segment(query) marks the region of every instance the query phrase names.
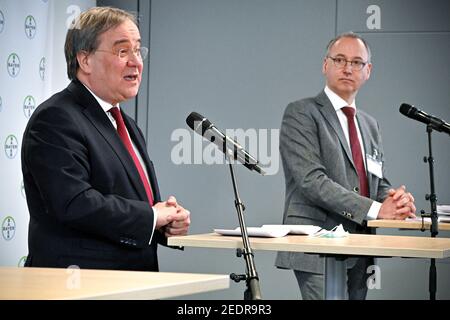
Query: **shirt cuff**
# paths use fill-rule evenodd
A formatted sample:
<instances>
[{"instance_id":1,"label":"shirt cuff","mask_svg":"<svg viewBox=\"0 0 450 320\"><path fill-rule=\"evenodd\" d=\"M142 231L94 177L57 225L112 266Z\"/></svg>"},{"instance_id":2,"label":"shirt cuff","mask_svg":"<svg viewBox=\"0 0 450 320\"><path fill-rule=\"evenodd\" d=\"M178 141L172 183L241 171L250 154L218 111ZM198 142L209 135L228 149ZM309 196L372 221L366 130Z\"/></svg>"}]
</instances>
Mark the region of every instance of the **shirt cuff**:
<instances>
[{"instance_id":1,"label":"shirt cuff","mask_svg":"<svg viewBox=\"0 0 450 320\"><path fill-rule=\"evenodd\" d=\"M157 218L158 217L157 214L157 210L153 205L153 208L152 206L154 219L153 224L153 228L151 236L149 242L149 244L150 246L153 236L156 226Z\"/></svg>"},{"instance_id":2,"label":"shirt cuff","mask_svg":"<svg viewBox=\"0 0 450 320\"><path fill-rule=\"evenodd\" d=\"M367 220L376 220L377 218L382 205L382 203L375 201L374 200L371 206L367 215Z\"/></svg>"}]
</instances>

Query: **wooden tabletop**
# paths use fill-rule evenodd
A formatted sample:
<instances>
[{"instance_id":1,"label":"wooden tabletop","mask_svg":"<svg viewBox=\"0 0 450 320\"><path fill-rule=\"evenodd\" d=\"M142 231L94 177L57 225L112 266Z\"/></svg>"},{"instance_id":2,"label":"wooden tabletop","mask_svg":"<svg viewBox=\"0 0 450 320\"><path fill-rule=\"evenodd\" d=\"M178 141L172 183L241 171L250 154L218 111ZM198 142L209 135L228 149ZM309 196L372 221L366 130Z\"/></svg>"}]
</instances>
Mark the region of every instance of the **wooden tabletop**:
<instances>
[{"instance_id":1,"label":"wooden tabletop","mask_svg":"<svg viewBox=\"0 0 450 320\"><path fill-rule=\"evenodd\" d=\"M0 267L0 300L9 299L15 300L48 299L160 299L229 288L229 275L221 275L184 273L150 272L120 271L76 269L42 268L32 268Z\"/></svg>"},{"instance_id":2,"label":"wooden tabletop","mask_svg":"<svg viewBox=\"0 0 450 320\"><path fill-rule=\"evenodd\" d=\"M422 229L422 221L404 220L388 220L378 219L376 220L370 220L367 225L370 227L396 228L401 229ZM450 223L438 223L438 230L445 231L450 231ZM430 230L431 222L428 221L424 221L424 228L428 231Z\"/></svg>"},{"instance_id":3,"label":"wooden tabletop","mask_svg":"<svg viewBox=\"0 0 450 320\"><path fill-rule=\"evenodd\" d=\"M330 254L359 255L403 257L420 258L445 258L450 257L450 238L438 238L399 236L374 235L351 234L347 237L343 238L318 238L307 236L298 236L290 235L279 238L264 238L250 237L251 249L258 250L283 251ZM194 247L223 248L242 248L242 240L240 236L224 236L214 233L204 234L170 237L168 237L168 245Z\"/></svg>"}]
</instances>

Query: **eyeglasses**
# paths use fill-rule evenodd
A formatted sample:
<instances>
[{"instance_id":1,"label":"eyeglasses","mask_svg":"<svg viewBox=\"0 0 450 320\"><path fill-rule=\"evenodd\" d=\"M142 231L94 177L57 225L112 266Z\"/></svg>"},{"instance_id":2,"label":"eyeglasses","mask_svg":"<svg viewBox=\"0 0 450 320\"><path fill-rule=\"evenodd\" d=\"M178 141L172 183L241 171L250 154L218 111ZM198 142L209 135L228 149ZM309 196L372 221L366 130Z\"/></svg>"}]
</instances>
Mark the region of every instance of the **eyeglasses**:
<instances>
[{"instance_id":1,"label":"eyeglasses","mask_svg":"<svg viewBox=\"0 0 450 320\"><path fill-rule=\"evenodd\" d=\"M359 71L363 69L364 67L368 62L366 62L359 60L350 60L350 61L340 57L334 57L328 56L326 57L332 60L333 60L334 64L337 68L343 68L347 66L347 63L350 63L352 70Z\"/></svg>"},{"instance_id":2,"label":"eyeglasses","mask_svg":"<svg viewBox=\"0 0 450 320\"><path fill-rule=\"evenodd\" d=\"M111 53L117 56L121 59L129 58L132 54L141 60L145 60L150 50L146 47L140 47L138 48L122 48L115 51L102 50L98 49L94 51Z\"/></svg>"}]
</instances>

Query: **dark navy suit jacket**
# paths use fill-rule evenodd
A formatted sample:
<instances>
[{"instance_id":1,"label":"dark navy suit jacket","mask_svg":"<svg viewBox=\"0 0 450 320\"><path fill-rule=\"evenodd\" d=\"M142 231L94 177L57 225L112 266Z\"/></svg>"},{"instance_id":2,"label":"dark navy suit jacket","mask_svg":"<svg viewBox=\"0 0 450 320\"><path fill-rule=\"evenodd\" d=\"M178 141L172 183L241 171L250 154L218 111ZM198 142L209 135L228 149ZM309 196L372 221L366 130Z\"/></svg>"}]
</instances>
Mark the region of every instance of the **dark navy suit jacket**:
<instances>
[{"instance_id":1,"label":"dark navy suit jacket","mask_svg":"<svg viewBox=\"0 0 450 320\"><path fill-rule=\"evenodd\" d=\"M73 80L67 88L51 97L36 109L29 121L23 137L22 150L22 169L27 200L30 215L28 244L29 254L25 265L35 267L65 267L76 265L81 268L158 271L157 243L166 243L163 234L156 230L150 243L154 220L153 210L147 201L145 190L133 161L107 116L91 93L77 80ZM143 135L134 121L121 111L132 140L142 156L146 166L156 202L161 200L153 165L148 156Z\"/></svg>"}]
</instances>

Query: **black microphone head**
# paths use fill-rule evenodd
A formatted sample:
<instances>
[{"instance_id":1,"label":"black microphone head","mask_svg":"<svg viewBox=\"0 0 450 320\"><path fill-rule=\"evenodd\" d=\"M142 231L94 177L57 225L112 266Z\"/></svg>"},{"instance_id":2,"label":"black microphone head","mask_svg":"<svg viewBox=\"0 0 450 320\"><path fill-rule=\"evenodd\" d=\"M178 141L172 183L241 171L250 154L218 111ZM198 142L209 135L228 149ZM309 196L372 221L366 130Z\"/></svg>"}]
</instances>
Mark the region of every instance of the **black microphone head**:
<instances>
[{"instance_id":1,"label":"black microphone head","mask_svg":"<svg viewBox=\"0 0 450 320\"><path fill-rule=\"evenodd\" d=\"M189 127L196 132L202 135L203 136L206 130L210 128L212 124L208 119L196 112L191 112L187 118L186 117L186 122Z\"/></svg>"},{"instance_id":2,"label":"black microphone head","mask_svg":"<svg viewBox=\"0 0 450 320\"><path fill-rule=\"evenodd\" d=\"M200 122L204 120L202 119L206 119L203 116L196 112L191 112L186 119L186 122L189 127L193 130L195 131L194 124L196 122Z\"/></svg>"},{"instance_id":3,"label":"black microphone head","mask_svg":"<svg viewBox=\"0 0 450 320\"><path fill-rule=\"evenodd\" d=\"M425 124L427 124L427 132L429 128L436 130L440 132L445 132L450 134L450 124L441 119L416 108L415 107L405 103L403 103L400 107L399 111L406 116L412 119L416 120Z\"/></svg>"},{"instance_id":4,"label":"black microphone head","mask_svg":"<svg viewBox=\"0 0 450 320\"><path fill-rule=\"evenodd\" d=\"M416 115L417 109L415 107L405 103L402 103L399 109L400 113L408 117L412 117L415 113Z\"/></svg>"}]
</instances>

